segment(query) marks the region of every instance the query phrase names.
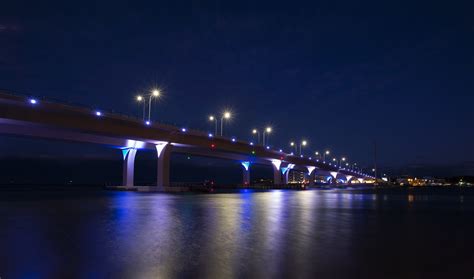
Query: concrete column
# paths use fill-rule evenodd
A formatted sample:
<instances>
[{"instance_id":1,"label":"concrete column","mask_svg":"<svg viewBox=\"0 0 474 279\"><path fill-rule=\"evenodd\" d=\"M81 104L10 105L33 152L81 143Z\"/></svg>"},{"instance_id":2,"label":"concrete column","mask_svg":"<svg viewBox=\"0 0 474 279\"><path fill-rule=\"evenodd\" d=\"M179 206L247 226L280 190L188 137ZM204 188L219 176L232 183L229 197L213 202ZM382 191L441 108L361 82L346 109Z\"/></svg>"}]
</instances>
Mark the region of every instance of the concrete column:
<instances>
[{"instance_id":1,"label":"concrete column","mask_svg":"<svg viewBox=\"0 0 474 279\"><path fill-rule=\"evenodd\" d=\"M287 168L283 169L284 173L283 171L282 180L282 184L286 185L288 184L289 176L290 168Z\"/></svg>"},{"instance_id":2,"label":"concrete column","mask_svg":"<svg viewBox=\"0 0 474 279\"><path fill-rule=\"evenodd\" d=\"M330 172L330 173L332 177L333 178L331 182L333 182L330 184L337 184L337 178L338 172Z\"/></svg>"},{"instance_id":3,"label":"concrete column","mask_svg":"<svg viewBox=\"0 0 474 279\"><path fill-rule=\"evenodd\" d=\"M166 187L170 187L170 164L171 150L172 146L166 142L156 144L157 156L157 187L162 188Z\"/></svg>"},{"instance_id":4,"label":"concrete column","mask_svg":"<svg viewBox=\"0 0 474 279\"><path fill-rule=\"evenodd\" d=\"M249 186L250 184L250 162L248 161L242 161L241 164L243 168L243 183L241 183L245 186Z\"/></svg>"},{"instance_id":5,"label":"concrete column","mask_svg":"<svg viewBox=\"0 0 474 279\"><path fill-rule=\"evenodd\" d=\"M125 148L127 149L122 149L123 160L123 183L122 181L123 186L132 187L134 186L134 163L137 150L138 149L132 148Z\"/></svg>"},{"instance_id":6,"label":"concrete column","mask_svg":"<svg viewBox=\"0 0 474 279\"><path fill-rule=\"evenodd\" d=\"M314 181L315 179L316 169L314 169L310 172L309 173L309 186L313 186L315 185Z\"/></svg>"},{"instance_id":7,"label":"concrete column","mask_svg":"<svg viewBox=\"0 0 474 279\"><path fill-rule=\"evenodd\" d=\"M308 186L314 186L314 182L316 167L314 166L308 166L306 167L308 171L306 175L305 173L305 179L307 178L309 182Z\"/></svg>"},{"instance_id":8,"label":"concrete column","mask_svg":"<svg viewBox=\"0 0 474 279\"><path fill-rule=\"evenodd\" d=\"M354 176L348 175L346 175L346 183L349 184L350 184L350 182L353 177Z\"/></svg>"},{"instance_id":9,"label":"concrete column","mask_svg":"<svg viewBox=\"0 0 474 279\"><path fill-rule=\"evenodd\" d=\"M282 184L282 176L281 172L279 168L275 167L276 166L272 164L273 168L273 178L274 176L273 183L274 185L278 185Z\"/></svg>"}]
</instances>

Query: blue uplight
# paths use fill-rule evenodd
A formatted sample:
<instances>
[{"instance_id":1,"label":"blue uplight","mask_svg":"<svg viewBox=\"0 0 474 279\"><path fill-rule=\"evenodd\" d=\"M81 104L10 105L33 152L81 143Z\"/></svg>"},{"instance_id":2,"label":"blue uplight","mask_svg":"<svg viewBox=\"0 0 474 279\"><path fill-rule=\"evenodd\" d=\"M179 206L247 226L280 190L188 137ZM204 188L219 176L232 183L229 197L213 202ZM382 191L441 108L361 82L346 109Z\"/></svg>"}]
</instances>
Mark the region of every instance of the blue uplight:
<instances>
[{"instance_id":1,"label":"blue uplight","mask_svg":"<svg viewBox=\"0 0 474 279\"><path fill-rule=\"evenodd\" d=\"M213 136L212 132L211 134L210 132L208 135L209 138L212 138Z\"/></svg>"},{"instance_id":2,"label":"blue uplight","mask_svg":"<svg viewBox=\"0 0 474 279\"><path fill-rule=\"evenodd\" d=\"M32 104L37 104L38 103L36 99L31 99L28 101Z\"/></svg>"},{"instance_id":3,"label":"blue uplight","mask_svg":"<svg viewBox=\"0 0 474 279\"><path fill-rule=\"evenodd\" d=\"M253 146L255 144L252 142L248 143Z\"/></svg>"},{"instance_id":4,"label":"blue uplight","mask_svg":"<svg viewBox=\"0 0 474 279\"><path fill-rule=\"evenodd\" d=\"M146 125L150 125L152 123L150 121L146 121L145 123Z\"/></svg>"},{"instance_id":5,"label":"blue uplight","mask_svg":"<svg viewBox=\"0 0 474 279\"><path fill-rule=\"evenodd\" d=\"M182 128L181 130L182 132L186 132L188 130L186 128Z\"/></svg>"},{"instance_id":6,"label":"blue uplight","mask_svg":"<svg viewBox=\"0 0 474 279\"><path fill-rule=\"evenodd\" d=\"M232 142L236 142L236 139L234 138L231 139Z\"/></svg>"},{"instance_id":7,"label":"blue uplight","mask_svg":"<svg viewBox=\"0 0 474 279\"><path fill-rule=\"evenodd\" d=\"M270 146L266 146L267 151L269 148L270 150Z\"/></svg>"},{"instance_id":8,"label":"blue uplight","mask_svg":"<svg viewBox=\"0 0 474 279\"><path fill-rule=\"evenodd\" d=\"M102 116L102 113L100 111L96 111L95 114L97 116Z\"/></svg>"},{"instance_id":9,"label":"blue uplight","mask_svg":"<svg viewBox=\"0 0 474 279\"><path fill-rule=\"evenodd\" d=\"M283 150L281 149L279 149L279 152L283 152Z\"/></svg>"}]
</instances>

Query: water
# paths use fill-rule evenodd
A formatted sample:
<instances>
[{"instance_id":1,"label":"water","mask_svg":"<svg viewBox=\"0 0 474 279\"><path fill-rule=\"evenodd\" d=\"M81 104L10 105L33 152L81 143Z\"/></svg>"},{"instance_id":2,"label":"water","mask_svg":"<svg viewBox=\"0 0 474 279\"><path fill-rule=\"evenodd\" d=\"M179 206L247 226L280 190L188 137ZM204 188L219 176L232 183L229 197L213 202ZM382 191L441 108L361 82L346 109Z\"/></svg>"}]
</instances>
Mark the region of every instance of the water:
<instances>
[{"instance_id":1,"label":"water","mask_svg":"<svg viewBox=\"0 0 474 279\"><path fill-rule=\"evenodd\" d=\"M264 278L472 278L474 274L474 190L440 190L397 190L357 191L325 190L249 192L178 195L124 192L78 191L31 192L0 192L0 278Z\"/></svg>"}]
</instances>

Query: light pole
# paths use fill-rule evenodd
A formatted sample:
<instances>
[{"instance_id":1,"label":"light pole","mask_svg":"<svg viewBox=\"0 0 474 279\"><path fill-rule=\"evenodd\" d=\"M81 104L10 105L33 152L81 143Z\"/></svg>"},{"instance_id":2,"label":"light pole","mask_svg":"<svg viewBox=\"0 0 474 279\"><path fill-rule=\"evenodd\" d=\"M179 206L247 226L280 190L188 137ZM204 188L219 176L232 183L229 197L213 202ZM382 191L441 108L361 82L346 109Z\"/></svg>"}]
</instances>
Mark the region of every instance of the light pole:
<instances>
[{"instance_id":1,"label":"light pole","mask_svg":"<svg viewBox=\"0 0 474 279\"><path fill-rule=\"evenodd\" d=\"M343 156L340 161L339 159L339 167L341 167L343 161L344 163L346 160L345 156L344 158Z\"/></svg>"},{"instance_id":2,"label":"light pole","mask_svg":"<svg viewBox=\"0 0 474 279\"><path fill-rule=\"evenodd\" d=\"M317 157L315 158L321 159L319 151L316 151L315 154Z\"/></svg>"},{"instance_id":3,"label":"light pole","mask_svg":"<svg viewBox=\"0 0 474 279\"><path fill-rule=\"evenodd\" d=\"M328 151L327 149L323 154L323 162L325 162L325 158L327 154L328 156L330 153L329 149Z\"/></svg>"},{"instance_id":4,"label":"light pole","mask_svg":"<svg viewBox=\"0 0 474 279\"><path fill-rule=\"evenodd\" d=\"M157 97L156 98L160 96L160 94L159 90L156 89L155 88L149 96L149 100L148 117L148 121L151 121L151 102L153 97Z\"/></svg>"},{"instance_id":5,"label":"light pole","mask_svg":"<svg viewBox=\"0 0 474 279\"><path fill-rule=\"evenodd\" d=\"M302 148L307 145L307 141L306 140L302 140L302 142L300 144L300 150L299 155L302 155Z\"/></svg>"},{"instance_id":6,"label":"light pole","mask_svg":"<svg viewBox=\"0 0 474 279\"><path fill-rule=\"evenodd\" d=\"M295 156L298 152L297 151L298 149L296 144L294 144L296 143L292 141L291 143L290 141L290 146L295 148Z\"/></svg>"},{"instance_id":7,"label":"light pole","mask_svg":"<svg viewBox=\"0 0 474 279\"><path fill-rule=\"evenodd\" d=\"M257 144L260 144L260 134L258 130L257 129L253 129L252 132L252 134L257 135Z\"/></svg>"},{"instance_id":8,"label":"light pole","mask_svg":"<svg viewBox=\"0 0 474 279\"><path fill-rule=\"evenodd\" d=\"M224 119L229 119L231 117L231 113L227 111L225 111L222 116L221 119L221 131L220 135L223 136L223 127Z\"/></svg>"},{"instance_id":9,"label":"light pole","mask_svg":"<svg viewBox=\"0 0 474 279\"><path fill-rule=\"evenodd\" d=\"M265 134L267 134L267 142L268 140L269 135L272 131L272 128L270 127L266 127L262 134L263 134L262 138L262 142L265 147L266 142L265 144Z\"/></svg>"},{"instance_id":10,"label":"light pole","mask_svg":"<svg viewBox=\"0 0 474 279\"><path fill-rule=\"evenodd\" d=\"M210 117L209 115L209 121L214 122L215 124L215 131L214 135L217 135L218 129L217 117L216 119L215 117L211 115Z\"/></svg>"},{"instance_id":11,"label":"light pole","mask_svg":"<svg viewBox=\"0 0 474 279\"><path fill-rule=\"evenodd\" d=\"M142 120L144 121L145 119L145 115L146 103L144 98L142 97L144 96L138 95L136 98L137 102L141 103L142 101L143 103L143 109Z\"/></svg>"}]
</instances>

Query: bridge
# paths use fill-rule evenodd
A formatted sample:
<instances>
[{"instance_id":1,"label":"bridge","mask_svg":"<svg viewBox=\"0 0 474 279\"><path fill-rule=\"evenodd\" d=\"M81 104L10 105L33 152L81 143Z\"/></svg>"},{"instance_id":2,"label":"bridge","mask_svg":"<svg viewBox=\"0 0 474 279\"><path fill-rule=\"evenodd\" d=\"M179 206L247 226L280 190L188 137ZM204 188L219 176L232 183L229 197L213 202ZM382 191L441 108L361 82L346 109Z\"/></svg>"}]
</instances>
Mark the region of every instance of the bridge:
<instances>
[{"instance_id":1,"label":"bridge","mask_svg":"<svg viewBox=\"0 0 474 279\"><path fill-rule=\"evenodd\" d=\"M273 170L273 181L275 185L287 184L290 170L304 171L309 178L310 185L314 183L315 175L325 175L348 182L357 178L360 182L373 177L364 173L344 168L317 160L285 153L281 150L274 150L269 147L210 134L200 131L156 123L145 122L140 119L113 113L107 113L76 106L12 95L0 92L0 134L4 134L70 141L100 144L119 147L122 151L123 167L123 186L127 188L134 188L134 162L137 151L141 149L151 149L156 151L157 159L157 167L156 190L165 190L170 188L170 159L172 153L183 153L201 156L227 159L241 162L243 175L242 184L249 185L252 165L257 164L271 165Z\"/></svg>"}]
</instances>

